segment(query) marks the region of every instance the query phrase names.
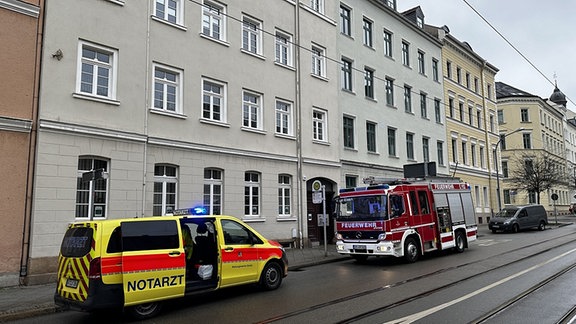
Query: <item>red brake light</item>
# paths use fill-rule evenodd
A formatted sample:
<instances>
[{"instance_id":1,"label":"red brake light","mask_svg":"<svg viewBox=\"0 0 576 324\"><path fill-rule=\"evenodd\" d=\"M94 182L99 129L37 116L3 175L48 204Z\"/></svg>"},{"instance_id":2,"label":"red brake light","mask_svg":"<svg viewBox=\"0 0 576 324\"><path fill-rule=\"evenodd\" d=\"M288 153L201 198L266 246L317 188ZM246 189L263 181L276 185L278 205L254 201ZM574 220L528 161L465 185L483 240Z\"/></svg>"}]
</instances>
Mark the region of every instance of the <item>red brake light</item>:
<instances>
[{"instance_id":1,"label":"red brake light","mask_svg":"<svg viewBox=\"0 0 576 324\"><path fill-rule=\"evenodd\" d=\"M88 274L88 278L91 279L97 279L101 278L101 258L98 257L91 260Z\"/></svg>"}]
</instances>

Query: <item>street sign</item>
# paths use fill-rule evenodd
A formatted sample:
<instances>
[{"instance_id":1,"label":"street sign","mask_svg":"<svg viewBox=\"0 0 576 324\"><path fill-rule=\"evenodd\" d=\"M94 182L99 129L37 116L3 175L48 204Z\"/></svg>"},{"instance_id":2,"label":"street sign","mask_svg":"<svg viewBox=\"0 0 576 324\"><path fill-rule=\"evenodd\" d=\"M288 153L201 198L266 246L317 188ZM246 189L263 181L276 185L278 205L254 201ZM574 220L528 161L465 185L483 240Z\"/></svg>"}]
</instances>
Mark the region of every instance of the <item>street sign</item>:
<instances>
[{"instance_id":1,"label":"street sign","mask_svg":"<svg viewBox=\"0 0 576 324\"><path fill-rule=\"evenodd\" d=\"M551 199L554 201L558 200L559 196L555 193L554 192L551 196Z\"/></svg>"},{"instance_id":2,"label":"street sign","mask_svg":"<svg viewBox=\"0 0 576 324\"><path fill-rule=\"evenodd\" d=\"M312 194L312 200L313 204L319 204L323 202L322 192L320 191L317 192L313 191Z\"/></svg>"},{"instance_id":3,"label":"street sign","mask_svg":"<svg viewBox=\"0 0 576 324\"><path fill-rule=\"evenodd\" d=\"M321 181L319 180L315 180L312 185L312 190L315 192L320 192L322 187Z\"/></svg>"}]
</instances>

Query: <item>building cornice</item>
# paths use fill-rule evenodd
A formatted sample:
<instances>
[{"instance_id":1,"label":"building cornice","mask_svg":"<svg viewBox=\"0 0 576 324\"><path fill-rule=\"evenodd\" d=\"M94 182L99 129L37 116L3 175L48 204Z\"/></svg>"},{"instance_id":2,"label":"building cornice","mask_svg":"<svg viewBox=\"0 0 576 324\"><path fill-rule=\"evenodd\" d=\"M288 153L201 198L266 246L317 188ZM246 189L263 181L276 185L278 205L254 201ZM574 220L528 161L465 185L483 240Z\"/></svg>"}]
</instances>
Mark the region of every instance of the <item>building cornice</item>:
<instances>
[{"instance_id":1,"label":"building cornice","mask_svg":"<svg viewBox=\"0 0 576 324\"><path fill-rule=\"evenodd\" d=\"M3 131L9 131L29 133L31 131L32 125L32 121L30 120L26 120L0 117L0 130Z\"/></svg>"},{"instance_id":2,"label":"building cornice","mask_svg":"<svg viewBox=\"0 0 576 324\"><path fill-rule=\"evenodd\" d=\"M22 1L12 0L0 0L0 8L6 9L36 18L40 17L39 16L40 8L36 6L26 3Z\"/></svg>"}]
</instances>

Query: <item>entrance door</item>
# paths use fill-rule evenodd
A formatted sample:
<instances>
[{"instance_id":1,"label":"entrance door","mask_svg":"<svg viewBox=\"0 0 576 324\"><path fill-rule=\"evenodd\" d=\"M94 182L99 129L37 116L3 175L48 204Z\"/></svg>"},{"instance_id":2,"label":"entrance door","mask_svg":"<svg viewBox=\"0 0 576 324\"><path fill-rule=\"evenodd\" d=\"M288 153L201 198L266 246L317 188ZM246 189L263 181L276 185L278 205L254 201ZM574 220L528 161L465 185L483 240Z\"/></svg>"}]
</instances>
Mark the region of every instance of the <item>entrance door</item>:
<instances>
[{"instance_id":1,"label":"entrance door","mask_svg":"<svg viewBox=\"0 0 576 324\"><path fill-rule=\"evenodd\" d=\"M183 296L185 287L185 256L183 244L176 219L168 220L139 221L123 222L121 226L123 251L122 260L123 285L125 296L125 306L154 301L171 297Z\"/></svg>"},{"instance_id":2,"label":"entrance door","mask_svg":"<svg viewBox=\"0 0 576 324\"><path fill-rule=\"evenodd\" d=\"M325 199L327 219L326 230L327 242L329 245L332 241L334 236L334 220L333 216L334 208L333 196L334 196L333 182L324 178L314 179L307 181L307 220L308 238L310 242L317 242L323 245L324 241L324 230L322 221L323 207L323 203L313 204L311 184L316 180L320 180L325 187Z\"/></svg>"}]
</instances>

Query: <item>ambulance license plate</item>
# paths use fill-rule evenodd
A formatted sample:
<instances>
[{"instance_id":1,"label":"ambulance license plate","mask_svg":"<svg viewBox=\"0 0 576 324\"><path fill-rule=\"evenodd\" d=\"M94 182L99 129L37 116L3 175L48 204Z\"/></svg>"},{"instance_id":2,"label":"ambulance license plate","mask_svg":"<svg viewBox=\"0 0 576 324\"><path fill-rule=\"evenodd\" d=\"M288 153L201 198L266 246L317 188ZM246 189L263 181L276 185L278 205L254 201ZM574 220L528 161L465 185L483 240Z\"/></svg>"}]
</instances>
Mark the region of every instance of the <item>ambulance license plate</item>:
<instances>
[{"instance_id":1,"label":"ambulance license plate","mask_svg":"<svg viewBox=\"0 0 576 324\"><path fill-rule=\"evenodd\" d=\"M366 246L364 245L353 245L353 249L356 251L366 251Z\"/></svg>"},{"instance_id":2,"label":"ambulance license plate","mask_svg":"<svg viewBox=\"0 0 576 324\"><path fill-rule=\"evenodd\" d=\"M79 281L75 279L72 279L68 278L66 282L66 287L73 288L77 288L78 286Z\"/></svg>"}]
</instances>

